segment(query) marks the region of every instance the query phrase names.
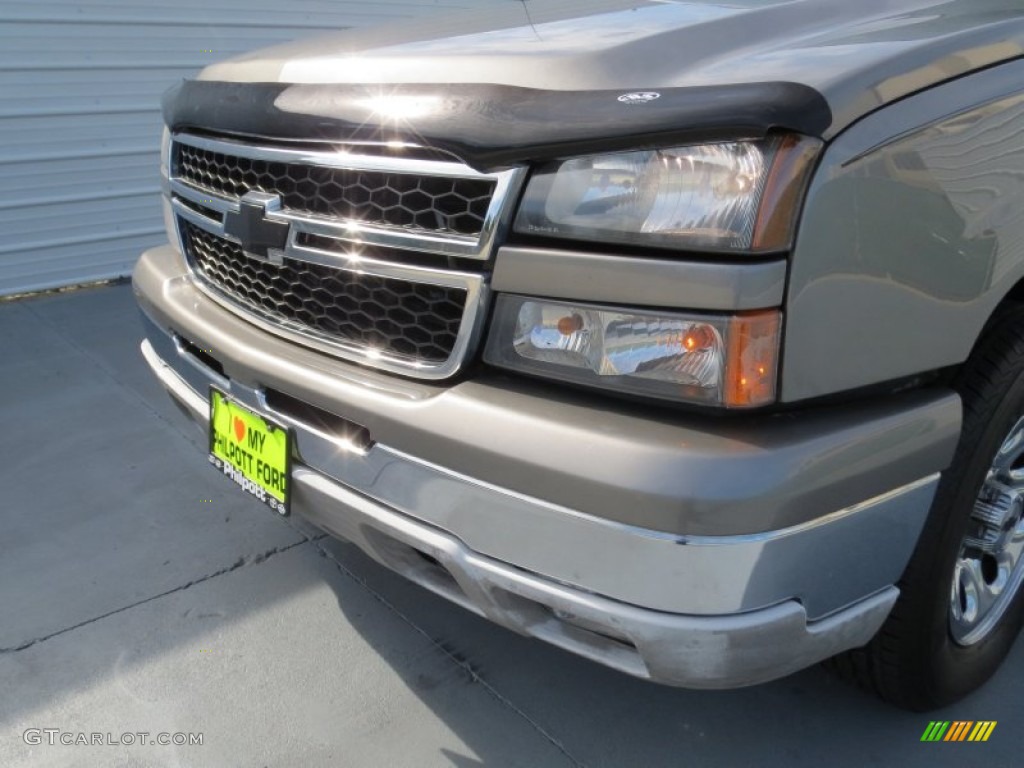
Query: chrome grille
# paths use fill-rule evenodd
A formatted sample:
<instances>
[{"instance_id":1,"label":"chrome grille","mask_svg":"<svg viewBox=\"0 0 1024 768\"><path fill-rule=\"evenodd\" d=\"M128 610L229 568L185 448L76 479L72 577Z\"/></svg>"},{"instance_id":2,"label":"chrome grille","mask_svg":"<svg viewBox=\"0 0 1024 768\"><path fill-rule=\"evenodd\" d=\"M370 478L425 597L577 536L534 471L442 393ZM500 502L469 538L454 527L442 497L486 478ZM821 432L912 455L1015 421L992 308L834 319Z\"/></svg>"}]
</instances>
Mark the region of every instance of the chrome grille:
<instances>
[{"instance_id":1,"label":"chrome grille","mask_svg":"<svg viewBox=\"0 0 1024 768\"><path fill-rule=\"evenodd\" d=\"M173 161L178 177L198 188L229 196L240 197L252 190L279 195L284 209L375 224L435 232L479 235L483 229L495 184L493 179L428 176L256 159L178 143Z\"/></svg>"},{"instance_id":2,"label":"chrome grille","mask_svg":"<svg viewBox=\"0 0 1024 768\"><path fill-rule=\"evenodd\" d=\"M386 370L424 378L442 378L456 373L476 344L487 297L483 267L508 219L507 204L521 180L521 170L483 175L452 159L425 158L422 148L382 146L257 146L233 140L176 134L167 153L166 183L179 242L200 287L227 307L268 330L334 355Z\"/></svg>"}]
</instances>

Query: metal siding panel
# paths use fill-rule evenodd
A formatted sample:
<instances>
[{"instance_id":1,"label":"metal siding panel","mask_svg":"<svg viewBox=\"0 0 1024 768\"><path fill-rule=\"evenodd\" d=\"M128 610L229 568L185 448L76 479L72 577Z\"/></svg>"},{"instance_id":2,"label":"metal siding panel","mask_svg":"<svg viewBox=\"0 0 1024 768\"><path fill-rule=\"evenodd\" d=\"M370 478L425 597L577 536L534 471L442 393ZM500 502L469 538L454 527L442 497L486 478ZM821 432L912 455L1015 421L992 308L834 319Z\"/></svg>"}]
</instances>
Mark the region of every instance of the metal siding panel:
<instances>
[{"instance_id":1,"label":"metal siding panel","mask_svg":"<svg viewBox=\"0 0 1024 768\"><path fill-rule=\"evenodd\" d=\"M157 190L159 181L156 169L160 153L147 146L137 153L117 152L117 163L112 164L107 157L93 157L83 156L7 164L0 176L0 209L17 207L70 197L82 198L113 191L147 186Z\"/></svg>"},{"instance_id":2,"label":"metal siding panel","mask_svg":"<svg viewBox=\"0 0 1024 768\"><path fill-rule=\"evenodd\" d=\"M158 190L159 99L162 93L181 78L194 76L204 64L263 46L341 28L499 3L507 0L377 0L373 4L353 0L325 3L320 0L180 0L172 6L137 0L97 0L81 2L62 0L0 0L0 193L0 296L127 275L141 251L165 240Z\"/></svg>"},{"instance_id":3,"label":"metal siding panel","mask_svg":"<svg viewBox=\"0 0 1024 768\"><path fill-rule=\"evenodd\" d=\"M130 189L115 196L106 195L84 200L37 204L26 208L0 209L0 231L4 231L4 241L0 243L0 254L27 247L38 248L40 244L58 241L73 241L99 238L106 234L116 235L120 231L142 228L153 223L155 213L162 216L159 192L151 190L144 194L132 194ZM64 222L61 226L52 226L57 221Z\"/></svg>"}]
</instances>

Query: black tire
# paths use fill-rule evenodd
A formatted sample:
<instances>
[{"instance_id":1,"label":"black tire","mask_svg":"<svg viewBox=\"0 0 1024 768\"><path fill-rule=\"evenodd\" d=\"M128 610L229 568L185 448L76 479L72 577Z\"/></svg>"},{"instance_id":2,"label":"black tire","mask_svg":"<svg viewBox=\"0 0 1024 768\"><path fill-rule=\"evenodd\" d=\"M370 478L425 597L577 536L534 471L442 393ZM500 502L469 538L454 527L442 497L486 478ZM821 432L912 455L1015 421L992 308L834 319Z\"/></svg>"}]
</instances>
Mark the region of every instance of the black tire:
<instances>
[{"instance_id":1,"label":"black tire","mask_svg":"<svg viewBox=\"0 0 1024 768\"><path fill-rule=\"evenodd\" d=\"M954 460L942 478L922 536L899 584L901 593L894 609L878 635L866 646L831 659L832 669L872 690L892 704L912 711L927 711L955 702L984 684L998 668L1010 650L1024 622L1024 589L1019 589L995 628L975 644L963 646L955 641L950 628L950 607L954 570L979 492L998 449L1024 412L1024 307L1017 306L998 316L956 378L955 385L963 400L963 429Z\"/></svg>"}]
</instances>

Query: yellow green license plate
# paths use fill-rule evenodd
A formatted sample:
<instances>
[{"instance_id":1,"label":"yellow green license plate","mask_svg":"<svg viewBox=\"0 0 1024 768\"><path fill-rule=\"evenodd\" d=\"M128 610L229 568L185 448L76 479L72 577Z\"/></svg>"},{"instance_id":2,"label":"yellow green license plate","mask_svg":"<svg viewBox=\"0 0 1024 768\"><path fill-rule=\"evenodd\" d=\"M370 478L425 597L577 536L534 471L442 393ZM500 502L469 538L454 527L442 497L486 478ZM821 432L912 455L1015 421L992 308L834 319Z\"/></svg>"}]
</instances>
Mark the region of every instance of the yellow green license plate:
<instances>
[{"instance_id":1,"label":"yellow green license plate","mask_svg":"<svg viewBox=\"0 0 1024 768\"><path fill-rule=\"evenodd\" d=\"M287 515L290 511L291 459L291 434L288 429L245 407L231 399L217 388L210 388L209 462L246 492L258 499L280 514Z\"/></svg>"}]
</instances>

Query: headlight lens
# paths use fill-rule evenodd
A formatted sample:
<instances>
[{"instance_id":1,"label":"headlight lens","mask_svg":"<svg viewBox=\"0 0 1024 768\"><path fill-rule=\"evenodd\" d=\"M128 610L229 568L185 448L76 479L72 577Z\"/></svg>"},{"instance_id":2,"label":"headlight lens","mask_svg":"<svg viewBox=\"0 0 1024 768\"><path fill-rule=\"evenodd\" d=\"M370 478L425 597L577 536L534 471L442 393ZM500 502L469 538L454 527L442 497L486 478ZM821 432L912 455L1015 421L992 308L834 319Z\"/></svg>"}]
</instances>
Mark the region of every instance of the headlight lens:
<instances>
[{"instance_id":1,"label":"headlight lens","mask_svg":"<svg viewBox=\"0 0 1024 768\"><path fill-rule=\"evenodd\" d=\"M762 405L775 400L780 318L775 311L726 316L709 316L629 310L550 301L507 295L498 297L494 324L485 354L486 361L499 366L567 381L646 396L740 408Z\"/></svg>"},{"instance_id":2,"label":"headlight lens","mask_svg":"<svg viewBox=\"0 0 1024 768\"><path fill-rule=\"evenodd\" d=\"M786 136L754 141L739 141L580 157L559 161L533 173L514 225L520 233L660 247L760 251L787 247L791 233L792 211L785 211L785 226L779 227L776 206L793 206L802 190L819 143L802 137Z\"/></svg>"}]
</instances>

